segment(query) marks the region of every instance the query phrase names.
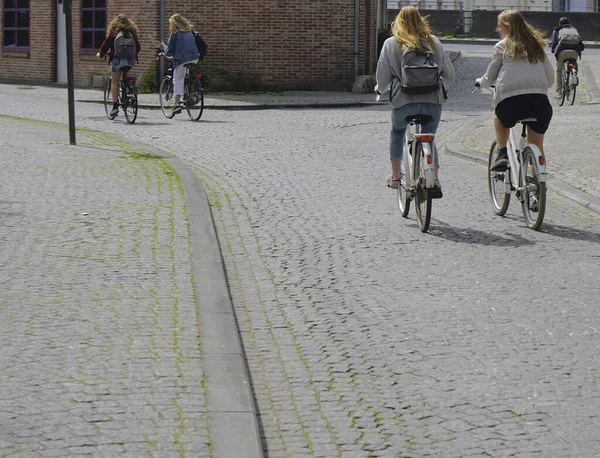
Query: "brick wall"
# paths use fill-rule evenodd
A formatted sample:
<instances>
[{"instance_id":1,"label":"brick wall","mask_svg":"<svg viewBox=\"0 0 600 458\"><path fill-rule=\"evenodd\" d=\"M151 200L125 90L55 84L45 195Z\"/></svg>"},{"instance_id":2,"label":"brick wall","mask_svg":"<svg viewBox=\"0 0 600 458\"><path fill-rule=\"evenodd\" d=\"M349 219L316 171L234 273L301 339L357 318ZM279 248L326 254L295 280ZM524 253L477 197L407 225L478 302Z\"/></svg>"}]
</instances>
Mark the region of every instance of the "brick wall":
<instances>
[{"instance_id":1,"label":"brick wall","mask_svg":"<svg viewBox=\"0 0 600 458\"><path fill-rule=\"evenodd\" d=\"M209 52L205 62L205 72L215 81L219 79L235 82L251 82L261 86L320 88L350 88L353 82L354 70L354 0L213 0L209 1L187 0L166 0L166 25L165 36L168 36L168 17L176 12L190 19L209 42ZM0 52L0 82L21 79L25 82L46 83L55 82L56 0L30 0L31 36L31 50L26 53ZM160 0L108 0L108 22L119 13L125 13L139 25L141 47L140 64L131 72L139 77L157 73L155 41L160 35L159 26ZM81 0L73 0L73 21L75 77L77 87L90 87L94 75L105 75L109 71L106 63L97 59L93 53L81 52L79 27ZM374 0L360 0L360 30L359 73L369 74L373 72L376 50Z\"/></svg>"}]
</instances>

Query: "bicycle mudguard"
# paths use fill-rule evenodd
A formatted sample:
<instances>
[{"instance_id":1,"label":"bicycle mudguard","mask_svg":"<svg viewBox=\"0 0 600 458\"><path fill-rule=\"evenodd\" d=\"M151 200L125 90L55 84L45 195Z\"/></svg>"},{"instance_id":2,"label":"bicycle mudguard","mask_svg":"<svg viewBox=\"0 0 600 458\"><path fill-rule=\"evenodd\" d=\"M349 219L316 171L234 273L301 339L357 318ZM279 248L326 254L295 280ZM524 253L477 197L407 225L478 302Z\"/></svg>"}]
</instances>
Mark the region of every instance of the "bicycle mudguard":
<instances>
[{"instance_id":1,"label":"bicycle mudguard","mask_svg":"<svg viewBox=\"0 0 600 458\"><path fill-rule=\"evenodd\" d=\"M539 182L547 182L547 174L545 162L540 150L536 145L529 143L526 148L530 148L534 154L535 159L538 166L539 173L538 178Z\"/></svg>"},{"instance_id":2,"label":"bicycle mudguard","mask_svg":"<svg viewBox=\"0 0 600 458\"><path fill-rule=\"evenodd\" d=\"M432 148L433 143L427 142L421 142L423 150L423 154L425 158L425 188L434 188L434 175L435 161L433 147Z\"/></svg>"}]
</instances>

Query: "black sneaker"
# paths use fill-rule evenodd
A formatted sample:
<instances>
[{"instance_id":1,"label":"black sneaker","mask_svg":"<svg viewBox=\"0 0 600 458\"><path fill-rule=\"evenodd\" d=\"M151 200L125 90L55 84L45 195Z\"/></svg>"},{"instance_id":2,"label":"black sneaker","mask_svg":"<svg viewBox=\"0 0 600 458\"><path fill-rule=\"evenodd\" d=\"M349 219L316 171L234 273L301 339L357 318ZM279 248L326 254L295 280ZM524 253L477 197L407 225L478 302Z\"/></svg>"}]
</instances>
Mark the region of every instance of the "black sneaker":
<instances>
[{"instance_id":1,"label":"black sneaker","mask_svg":"<svg viewBox=\"0 0 600 458\"><path fill-rule=\"evenodd\" d=\"M119 111L119 110L118 106L113 106L113 107L109 114L110 117L116 117L118 115Z\"/></svg>"},{"instance_id":2,"label":"black sneaker","mask_svg":"<svg viewBox=\"0 0 600 458\"><path fill-rule=\"evenodd\" d=\"M507 150L505 148L501 149L497 149L496 154L492 161L491 167L491 171L499 172L506 171L508 168L509 163L507 154Z\"/></svg>"},{"instance_id":3,"label":"black sneaker","mask_svg":"<svg viewBox=\"0 0 600 458\"><path fill-rule=\"evenodd\" d=\"M173 115L176 115L181 113L182 112L182 108L179 106L178 106L173 109Z\"/></svg>"}]
</instances>

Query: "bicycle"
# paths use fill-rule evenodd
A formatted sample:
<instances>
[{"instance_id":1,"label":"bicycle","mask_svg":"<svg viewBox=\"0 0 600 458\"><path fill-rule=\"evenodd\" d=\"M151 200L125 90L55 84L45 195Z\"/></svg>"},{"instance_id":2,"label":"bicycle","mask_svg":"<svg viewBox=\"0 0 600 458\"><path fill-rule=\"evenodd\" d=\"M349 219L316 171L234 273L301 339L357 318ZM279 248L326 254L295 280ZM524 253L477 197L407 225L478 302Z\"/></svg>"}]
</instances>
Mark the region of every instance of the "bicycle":
<instances>
[{"instance_id":1,"label":"bicycle","mask_svg":"<svg viewBox=\"0 0 600 458\"><path fill-rule=\"evenodd\" d=\"M138 100L137 77L127 76L131 67L123 67L119 84L118 99L118 106L122 108L125 114L126 119L129 124L133 124L136 121L138 112ZM113 103L112 98L112 76L109 74L104 86L104 101L105 111L108 119L113 120L117 115L111 115Z\"/></svg>"},{"instance_id":2,"label":"bicycle","mask_svg":"<svg viewBox=\"0 0 600 458\"><path fill-rule=\"evenodd\" d=\"M427 232L430 224L432 208L432 190L434 186L434 170L435 134L427 133L421 133L421 127L433 119L427 115L411 115L404 118L408 124L405 135L404 158L401 164L402 181L400 186L397 190L398 201L400 210L403 217L407 218L410 208L410 202L415 199L415 210L419 227L422 232Z\"/></svg>"},{"instance_id":3,"label":"bicycle","mask_svg":"<svg viewBox=\"0 0 600 458\"><path fill-rule=\"evenodd\" d=\"M184 93L179 105L181 108L185 108L190 119L197 122L202 116L204 108L204 87L202 73L191 73L191 69L196 63L185 63L185 68ZM175 116L174 110L173 75L173 70L170 68L168 72L161 82L159 90L159 94L161 109L164 115L169 119ZM171 58L163 53L159 53L158 58L162 57Z\"/></svg>"},{"instance_id":4,"label":"bicycle","mask_svg":"<svg viewBox=\"0 0 600 458\"><path fill-rule=\"evenodd\" d=\"M569 58L564 61L562 72L562 83L563 87L562 92L562 96L558 103L562 107L566 99L569 105L573 105L575 100L577 85L578 87L578 68L577 59L573 58Z\"/></svg>"}]
</instances>

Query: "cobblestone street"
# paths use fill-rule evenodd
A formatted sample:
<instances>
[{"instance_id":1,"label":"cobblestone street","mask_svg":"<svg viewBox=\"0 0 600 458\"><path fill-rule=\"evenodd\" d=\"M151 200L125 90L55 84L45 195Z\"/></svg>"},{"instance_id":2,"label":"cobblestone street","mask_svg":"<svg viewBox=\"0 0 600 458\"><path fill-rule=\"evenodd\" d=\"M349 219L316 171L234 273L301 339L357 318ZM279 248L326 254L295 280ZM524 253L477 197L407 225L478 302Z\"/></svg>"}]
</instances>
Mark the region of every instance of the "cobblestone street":
<instances>
[{"instance_id":1,"label":"cobblestone street","mask_svg":"<svg viewBox=\"0 0 600 458\"><path fill-rule=\"evenodd\" d=\"M519 206L513 202L505 218L495 217L491 211L484 167L442 152L440 173L445 198L434 202L430 234L420 233L412 209L408 220L400 217L394 192L386 188L390 115L386 105L351 109L235 111L207 110L198 124L182 116L169 121L157 110L142 110L135 125L105 119L102 105L78 103L77 126L153 146L182 158L202 181L211 204L258 410L265 457L437 457L498 456L600 457L600 318L597 308L600 291L600 215L550 190L545 221L539 233L526 229ZM39 205L40 218L27 222L9 214L17 210L2 197L2 243L16 248L1 251L0 340L0 456L42 456L39 437L65 455L136 456L130 445L143 440L143 424L91 406L80 407L88 394L103 402L119 384L119 366L128 361L126 351L157 361L140 372L139 403L146 406L152 394L144 370L161 370L162 348L148 349L164 334L189 336L196 332L196 317L186 309L163 330L151 317L173 311L178 298L190 294L190 260L181 190L173 183L156 182L152 168L138 170L148 178L148 207L103 208L102 225L120 224L113 216L125 210L142 226L123 240L123 261L133 269L127 279L87 278L75 278L60 301L47 290L53 272L77 268L75 264L49 265L42 255L56 245L50 240L27 242L27 229L40 224L82 230L85 226L72 215L70 223L48 219L42 199L63 203L70 213L69 194L52 196L40 188L50 171L27 153L27 136L10 119L11 145L2 147L4 157L31 163L31 177L10 176L10 160L3 160L2 190L24 180L32 181L29 205ZM594 153L599 134L571 137L598 118L600 105L579 105L557 109L547 140L550 169L554 176L592 193L600 189ZM458 132L465 131L465 145L476 150L492 141L491 123L479 122L489 110L491 97L471 93L474 77L482 75L490 59L470 56L455 62L459 80L451 90L436 140L440 149ZM67 123L67 107L63 89L0 85L1 115ZM188 417L197 422L194 439L197 447L184 456L210 455L203 413L200 361L188 360L190 373L169 381L165 395L180 396L182 409L191 408L188 416L165 409L173 427L186 429ZM88 334L90 349L79 353L81 361L60 361L51 338L61 312L72 332ZM105 449L68 439L99 427L93 419L103 413L115 433ZM132 289L150 288L138 274L147 266L165 274L165 280L134 305L121 296ZM114 166L108 173L117 197L135 192L136 177L122 176ZM155 218L171 220L176 234L163 239L150 237ZM156 258L154 266L139 265L134 254L141 250L159 253L162 246L169 259ZM155 457L184 452L173 430L163 440L176 445L147 453ZM50 402L65 388L81 395L72 406ZM181 356L201 359L193 348L180 348ZM106 316L89 304L97 300L109 308ZM109 155L91 160L94 169L111 160ZM83 428L75 432L58 427L75 421ZM17 304L40 303L39 313ZM101 244L100 226L88 236ZM94 197L94 179L89 178L90 199ZM579 156L571 146L576 143L584 152ZM163 207L153 200L178 203ZM139 342L127 336L144 333ZM99 140L104 136L80 131Z\"/></svg>"}]
</instances>

